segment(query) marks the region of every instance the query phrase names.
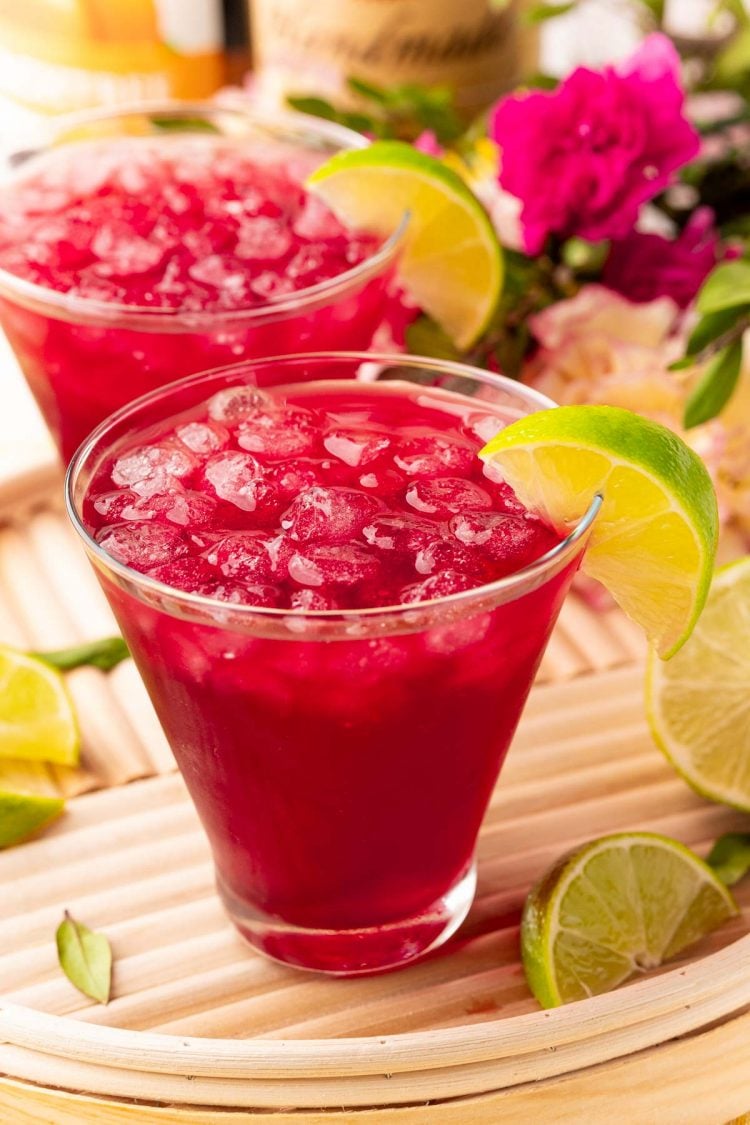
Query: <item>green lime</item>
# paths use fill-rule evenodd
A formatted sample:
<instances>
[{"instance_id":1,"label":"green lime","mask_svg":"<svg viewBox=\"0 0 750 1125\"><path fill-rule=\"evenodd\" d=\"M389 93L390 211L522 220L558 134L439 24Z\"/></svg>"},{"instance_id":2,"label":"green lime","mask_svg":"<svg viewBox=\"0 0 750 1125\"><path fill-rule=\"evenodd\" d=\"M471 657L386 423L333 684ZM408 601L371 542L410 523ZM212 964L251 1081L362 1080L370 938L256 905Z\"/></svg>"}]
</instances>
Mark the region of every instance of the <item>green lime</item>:
<instances>
[{"instance_id":1,"label":"green lime","mask_svg":"<svg viewBox=\"0 0 750 1125\"><path fill-rule=\"evenodd\" d=\"M48 770L42 763L4 759L0 761L0 849L22 841L62 813L65 801L59 795L51 780Z\"/></svg>"},{"instance_id":2,"label":"green lime","mask_svg":"<svg viewBox=\"0 0 750 1125\"><path fill-rule=\"evenodd\" d=\"M46 761L69 766L78 764L79 736L73 708L61 674L41 660L0 645L0 757Z\"/></svg>"},{"instance_id":3,"label":"green lime","mask_svg":"<svg viewBox=\"0 0 750 1125\"><path fill-rule=\"evenodd\" d=\"M366 148L337 154L314 172L307 183L346 225L385 237L392 235L408 212L409 216L398 266L399 278L415 302L437 321L459 349L465 350L485 331L498 303L503 281L503 253L488 214L460 176L438 160L398 141L378 141Z\"/></svg>"},{"instance_id":4,"label":"green lime","mask_svg":"<svg viewBox=\"0 0 750 1125\"><path fill-rule=\"evenodd\" d=\"M706 601L714 565L718 531L717 502L711 479L700 458L672 431L625 409L603 406L572 406L537 412L505 427L479 454L496 467L527 508L538 513L562 533L568 533L582 518L597 493L603 497L581 568L604 584L626 613L641 626L662 658L673 656L689 636Z\"/></svg>"},{"instance_id":5,"label":"green lime","mask_svg":"<svg viewBox=\"0 0 750 1125\"><path fill-rule=\"evenodd\" d=\"M750 556L716 571L707 602L690 640L667 665L649 658L646 683L646 712L654 739L680 774L703 796L750 812Z\"/></svg>"},{"instance_id":6,"label":"green lime","mask_svg":"<svg viewBox=\"0 0 750 1125\"><path fill-rule=\"evenodd\" d=\"M646 831L608 835L571 851L550 868L533 887L526 900L521 927L522 962L530 988L541 1005L547 1008L609 991L636 974L661 965L739 912L732 895L707 864L679 842Z\"/></svg>"}]
</instances>

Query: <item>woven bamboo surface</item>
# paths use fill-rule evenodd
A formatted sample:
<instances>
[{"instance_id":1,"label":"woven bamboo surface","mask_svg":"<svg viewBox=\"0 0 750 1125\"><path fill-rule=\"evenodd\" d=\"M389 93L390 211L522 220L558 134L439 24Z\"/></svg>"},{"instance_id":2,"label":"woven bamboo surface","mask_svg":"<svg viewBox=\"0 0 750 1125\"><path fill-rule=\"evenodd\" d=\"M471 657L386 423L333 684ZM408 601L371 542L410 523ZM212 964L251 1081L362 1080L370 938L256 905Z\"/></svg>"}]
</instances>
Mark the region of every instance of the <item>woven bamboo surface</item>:
<instances>
[{"instance_id":1,"label":"woven bamboo surface","mask_svg":"<svg viewBox=\"0 0 750 1125\"><path fill-rule=\"evenodd\" d=\"M58 1104L49 1115L40 1099L27 1117L24 1091L52 1088L183 1108L121 1119L210 1122L197 1107L231 1107L244 1123L273 1109L284 1120L322 1122L342 1107L371 1107L356 1122L379 1121L382 1106L395 1122L525 1120L526 1110L540 1120L720 1123L749 1106L736 1074L750 1063L750 1040L740 1015L750 1004L750 888L739 890L743 913L679 961L614 994L543 1014L527 992L518 958L517 927L521 902L533 878L567 846L603 832L639 827L671 834L704 852L717 834L748 825L739 813L701 801L675 776L651 743L642 714L642 641L616 609L597 611L576 595L566 605L486 819L480 842L480 889L468 920L447 950L404 971L370 979L335 981L301 974L260 958L234 934L214 893L207 845L141 683L130 661L108 676L86 668L68 677L82 723L83 768L53 774L70 801L65 816L38 839L0 854L4 908L0 917L0 1072L14 1081L0 1085L3 1123L121 1120ZM57 648L114 632L111 614L59 507L59 478L51 460L0 486L0 641L30 649ZM660 1072L650 1048L685 1034L726 1060L729 1071L715 1117L661 1114L595 1117L564 1116L559 1097L545 1103L539 1091L573 1081L601 1097L611 1079L598 1078L608 1060L643 1059L643 1074ZM54 931L64 909L110 937L115 957L112 1001L106 1008L89 1002L64 979L55 960ZM456 1098L480 1099L466 1117L455 1111ZM621 1072L623 1098L636 1081L637 1068Z\"/></svg>"}]
</instances>

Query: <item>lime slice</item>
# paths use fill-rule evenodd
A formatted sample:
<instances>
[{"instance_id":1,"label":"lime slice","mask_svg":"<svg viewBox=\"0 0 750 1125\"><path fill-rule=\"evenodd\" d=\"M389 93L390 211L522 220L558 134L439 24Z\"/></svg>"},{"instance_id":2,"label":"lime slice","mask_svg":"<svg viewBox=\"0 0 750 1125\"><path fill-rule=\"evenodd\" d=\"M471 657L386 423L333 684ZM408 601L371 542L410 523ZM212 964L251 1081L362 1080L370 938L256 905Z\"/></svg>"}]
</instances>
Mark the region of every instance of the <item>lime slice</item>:
<instances>
[{"instance_id":1,"label":"lime slice","mask_svg":"<svg viewBox=\"0 0 750 1125\"><path fill-rule=\"evenodd\" d=\"M8 648L0 647L0 759L5 757L47 761L65 765L76 765L78 760L79 736L72 705L60 673L40 660Z\"/></svg>"},{"instance_id":2,"label":"lime slice","mask_svg":"<svg viewBox=\"0 0 750 1125\"><path fill-rule=\"evenodd\" d=\"M666 659L678 650L690 634L706 600L714 563L718 531L716 496L708 472L699 457L671 430L624 409L604 406L572 406L537 412L504 428L479 454L499 471L526 507L539 514L563 534L579 523L597 493L604 497L581 568L604 584L626 613L642 627L662 658Z\"/></svg>"},{"instance_id":3,"label":"lime slice","mask_svg":"<svg viewBox=\"0 0 750 1125\"><path fill-rule=\"evenodd\" d=\"M415 302L437 321L458 348L464 351L484 332L496 308L501 291L503 275L502 251L489 216L460 176L438 160L398 141L381 141L361 150L341 152L314 171L307 184L346 225L384 237L394 234L406 213L409 217L399 264L399 277Z\"/></svg>"},{"instance_id":4,"label":"lime slice","mask_svg":"<svg viewBox=\"0 0 750 1125\"><path fill-rule=\"evenodd\" d=\"M59 795L45 766L40 763L10 760L0 760L0 849L19 843L60 814L64 807L64 800Z\"/></svg>"},{"instance_id":5,"label":"lime slice","mask_svg":"<svg viewBox=\"0 0 750 1125\"><path fill-rule=\"evenodd\" d=\"M681 775L700 795L750 812L750 556L717 570L705 608L687 645L666 666L651 658L647 666L646 713L655 741Z\"/></svg>"},{"instance_id":6,"label":"lime slice","mask_svg":"<svg viewBox=\"0 0 750 1125\"><path fill-rule=\"evenodd\" d=\"M521 945L523 965L530 988L542 1007L551 1007L612 990L638 972L657 967L739 912L732 895L707 864L678 842L646 831L608 835L571 851L544 874L527 896L521 924Z\"/></svg>"}]
</instances>

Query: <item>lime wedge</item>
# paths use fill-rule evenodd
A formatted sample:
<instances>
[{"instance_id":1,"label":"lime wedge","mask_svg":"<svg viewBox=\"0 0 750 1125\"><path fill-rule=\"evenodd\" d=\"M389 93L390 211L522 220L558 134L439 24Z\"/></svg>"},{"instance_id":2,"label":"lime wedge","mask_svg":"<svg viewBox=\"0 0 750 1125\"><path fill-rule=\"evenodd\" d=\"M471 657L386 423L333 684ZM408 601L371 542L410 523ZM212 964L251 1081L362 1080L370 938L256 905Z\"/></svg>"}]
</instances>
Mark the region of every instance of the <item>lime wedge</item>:
<instances>
[{"instance_id":1,"label":"lime wedge","mask_svg":"<svg viewBox=\"0 0 750 1125\"><path fill-rule=\"evenodd\" d=\"M45 766L40 763L5 759L0 761L0 849L22 841L60 814L64 807L64 800L59 795Z\"/></svg>"},{"instance_id":2,"label":"lime wedge","mask_svg":"<svg viewBox=\"0 0 750 1125\"><path fill-rule=\"evenodd\" d=\"M708 472L699 457L672 431L627 410L603 406L572 406L537 412L507 426L479 454L496 468L527 508L538 513L563 534L580 521L596 493L604 497L581 568L604 584L618 603L642 628L663 659L672 656L690 635L707 597L714 564L718 531L716 496Z\"/></svg>"},{"instance_id":3,"label":"lime wedge","mask_svg":"<svg viewBox=\"0 0 750 1125\"><path fill-rule=\"evenodd\" d=\"M650 658L647 668L646 710L653 737L675 768L696 791L708 798L750 812L750 556L717 570L704 610L688 643L668 665Z\"/></svg>"},{"instance_id":4,"label":"lime wedge","mask_svg":"<svg viewBox=\"0 0 750 1125\"><path fill-rule=\"evenodd\" d=\"M437 321L458 348L464 351L484 332L496 308L501 291L503 275L502 251L489 216L459 175L438 160L398 141L381 141L361 150L341 152L317 169L307 183L342 221L352 227L385 237L395 233L407 212L409 216L398 268L399 278L415 302Z\"/></svg>"},{"instance_id":5,"label":"lime wedge","mask_svg":"<svg viewBox=\"0 0 750 1125\"><path fill-rule=\"evenodd\" d=\"M29 760L40 760L65 765L77 765L79 748L79 736L72 705L60 673L38 659L5 647L0 647L0 759L7 757Z\"/></svg>"},{"instance_id":6,"label":"lime wedge","mask_svg":"<svg viewBox=\"0 0 750 1125\"><path fill-rule=\"evenodd\" d=\"M562 857L534 886L526 899L521 926L522 961L529 986L542 1007L551 1007L611 990L637 973L657 967L739 912L732 895L707 864L678 842L656 834L639 832L609 835L586 844Z\"/></svg>"}]
</instances>

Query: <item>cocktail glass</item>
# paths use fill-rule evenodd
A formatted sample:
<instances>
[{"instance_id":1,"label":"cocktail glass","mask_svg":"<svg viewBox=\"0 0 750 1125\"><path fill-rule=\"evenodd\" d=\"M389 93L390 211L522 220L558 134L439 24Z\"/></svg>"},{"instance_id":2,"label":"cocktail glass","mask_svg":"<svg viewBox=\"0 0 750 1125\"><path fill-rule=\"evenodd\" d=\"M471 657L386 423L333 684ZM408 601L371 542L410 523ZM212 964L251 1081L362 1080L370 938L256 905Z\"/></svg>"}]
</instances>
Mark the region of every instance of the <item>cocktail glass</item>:
<instances>
[{"instance_id":1,"label":"cocktail glass","mask_svg":"<svg viewBox=\"0 0 750 1125\"><path fill-rule=\"evenodd\" d=\"M96 424L125 403L181 376L248 358L284 353L368 347L384 313L400 237L399 232L384 243L372 242L372 252L356 265L331 278L270 298L261 305L221 312L197 309L155 308L122 301L84 297L30 281L0 267L0 320L65 462ZM299 115L267 120L237 106L173 104L88 113L68 120L45 150L21 154L6 190L11 190L59 157L61 144L76 157L77 174L96 191L96 161L116 152L116 146L157 141L162 148L196 140L205 145L232 143L243 154L278 163L302 181L317 165L339 150L365 145L363 137L336 125ZM133 202L137 205L137 185L133 184Z\"/></svg>"},{"instance_id":2,"label":"cocktail glass","mask_svg":"<svg viewBox=\"0 0 750 1125\"><path fill-rule=\"evenodd\" d=\"M219 893L234 925L256 948L281 961L342 976L396 967L444 943L466 916L476 887L475 847L480 824L554 622L582 555L599 500L569 535L535 562L493 583L422 603L365 609L306 612L238 605L173 589L116 561L99 546L85 517L87 494L100 487L102 468L137 438L144 440L227 387L334 379L343 392L383 380L409 397L434 387L452 392L459 410L481 411L507 422L553 404L536 392L509 380L465 366L411 357L331 354L270 359L191 377L133 403L100 426L73 459L66 479L69 511L150 693L213 849Z\"/></svg>"}]
</instances>

